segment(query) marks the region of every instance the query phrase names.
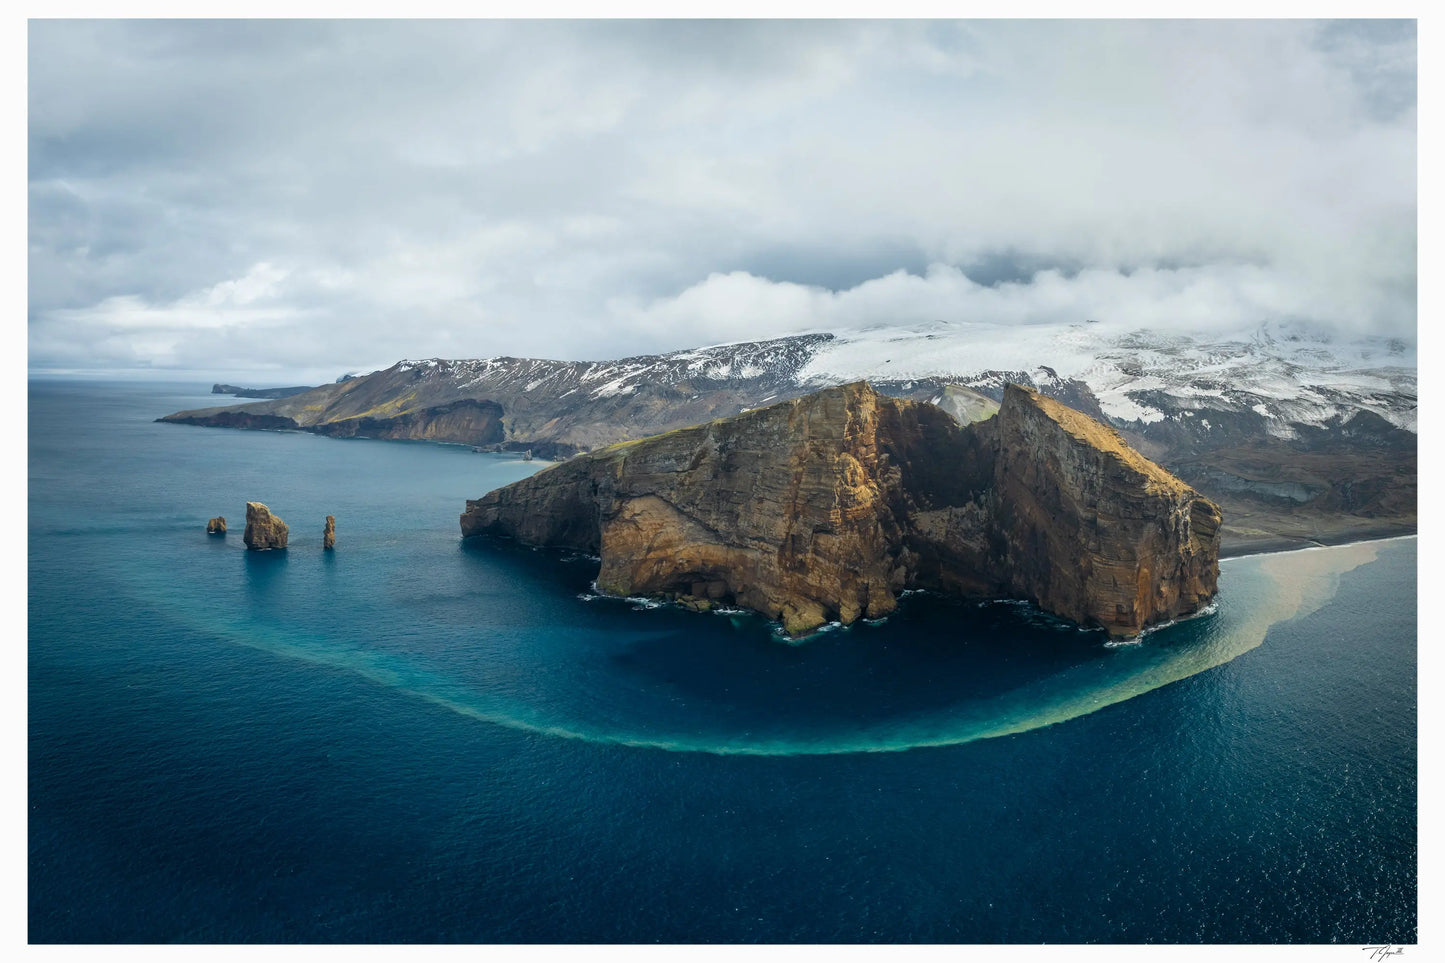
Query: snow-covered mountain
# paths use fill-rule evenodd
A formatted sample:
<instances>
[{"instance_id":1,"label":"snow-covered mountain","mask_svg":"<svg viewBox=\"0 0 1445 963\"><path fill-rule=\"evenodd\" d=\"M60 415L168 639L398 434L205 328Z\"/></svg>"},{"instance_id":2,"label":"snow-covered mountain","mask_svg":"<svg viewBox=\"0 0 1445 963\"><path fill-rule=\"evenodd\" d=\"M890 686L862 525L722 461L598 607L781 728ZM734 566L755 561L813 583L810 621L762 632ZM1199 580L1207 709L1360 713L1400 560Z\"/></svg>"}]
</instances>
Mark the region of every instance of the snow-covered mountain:
<instances>
[{"instance_id":1,"label":"snow-covered mountain","mask_svg":"<svg viewBox=\"0 0 1445 963\"><path fill-rule=\"evenodd\" d=\"M994 326L937 323L908 329L884 328L844 333L821 345L797 375L805 384L818 385L864 379L906 383L911 380L941 380L990 388L997 380L996 372L1027 372L1034 381L1075 380L1087 385L1103 412L1114 424L1149 424L1170 418L1200 417L1197 411L1252 412L1266 418L1270 433L1283 439L1297 436L1295 425L1323 426L1359 411L1370 411L1398 428L1416 430L1416 358L1414 346L1399 339L1373 338L1338 339L1325 332L1300 325L1266 325L1241 335L1211 339L1136 331L1113 333L1091 323L1004 329Z\"/></svg>"},{"instance_id":2,"label":"snow-covered mountain","mask_svg":"<svg viewBox=\"0 0 1445 963\"><path fill-rule=\"evenodd\" d=\"M1100 413L1118 427L1142 427L1168 420L1195 419L1205 432L1210 415L1256 415L1267 434L1284 439L1298 437L1299 427L1324 427L1367 411L1398 428L1416 431L1417 383L1415 347L1399 339L1363 337L1343 339L1300 325L1267 325L1243 334L1220 338L1109 331L1092 323L1014 328L938 322L926 325L811 334L596 362L572 362L504 357L475 360L404 361L381 374L415 372L464 396L504 401L503 396L598 402L670 386L749 388L751 406L835 384L864 379L918 396L947 382L998 395L1007 381L1022 381L1055 394L1065 384L1086 387Z\"/></svg>"},{"instance_id":3,"label":"snow-covered mountain","mask_svg":"<svg viewBox=\"0 0 1445 963\"><path fill-rule=\"evenodd\" d=\"M834 338L828 334L813 334L756 342L749 342L595 362L574 362L506 357L471 360L404 360L390 370L399 372L420 371L428 378L452 383L456 390L474 394L529 394L560 399L574 396L595 401L633 393L645 387L696 382L710 384L756 383L760 385L796 386L805 383L798 373L816 357L817 349Z\"/></svg>"}]
</instances>

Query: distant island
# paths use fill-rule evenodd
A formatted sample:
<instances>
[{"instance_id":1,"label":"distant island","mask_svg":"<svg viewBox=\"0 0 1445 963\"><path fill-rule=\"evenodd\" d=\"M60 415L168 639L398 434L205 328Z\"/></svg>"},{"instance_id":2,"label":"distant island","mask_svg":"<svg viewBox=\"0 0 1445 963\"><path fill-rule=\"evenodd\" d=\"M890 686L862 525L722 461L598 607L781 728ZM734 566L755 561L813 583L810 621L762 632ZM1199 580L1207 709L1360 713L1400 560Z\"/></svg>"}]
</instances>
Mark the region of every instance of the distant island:
<instances>
[{"instance_id":1,"label":"distant island","mask_svg":"<svg viewBox=\"0 0 1445 963\"><path fill-rule=\"evenodd\" d=\"M463 536L504 536L531 545L563 547L601 555L598 589L617 596L663 596L700 610L719 605L743 606L780 621L789 635L802 636L828 623L887 616L905 589L928 589L969 597L1028 599L1051 613L1122 637L1202 609L1216 593L1222 516L1218 506L1133 450L1111 428L1032 390L1010 384L996 413L979 397L980 416L965 425L936 405L890 398L862 382L829 389L740 415L617 445L559 464L467 503L460 520Z\"/></svg>"}]
</instances>

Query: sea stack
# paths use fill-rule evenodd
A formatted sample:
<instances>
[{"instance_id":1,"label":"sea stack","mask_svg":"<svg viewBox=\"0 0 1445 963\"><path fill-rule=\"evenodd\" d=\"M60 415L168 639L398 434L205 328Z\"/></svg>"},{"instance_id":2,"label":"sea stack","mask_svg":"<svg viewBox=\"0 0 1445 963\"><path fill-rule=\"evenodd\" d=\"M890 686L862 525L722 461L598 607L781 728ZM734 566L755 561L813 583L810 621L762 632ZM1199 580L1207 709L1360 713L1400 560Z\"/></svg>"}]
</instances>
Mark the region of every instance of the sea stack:
<instances>
[{"instance_id":1,"label":"sea stack","mask_svg":"<svg viewBox=\"0 0 1445 963\"><path fill-rule=\"evenodd\" d=\"M253 550L286 549L289 531L288 526L278 517L273 515L265 504L254 502L246 502L246 523L243 539L247 548Z\"/></svg>"},{"instance_id":2,"label":"sea stack","mask_svg":"<svg viewBox=\"0 0 1445 963\"><path fill-rule=\"evenodd\" d=\"M559 464L466 504L461 534L507 536L527 544L576 548L602 557L597 586L609 594L665 596L684 602L727 602L760 611L797 637L833 620L844 624L893 612L899 592L917 587L972 598L1022 598L1062 617L1124 637L1205 607L1216 591L1221 517L1217 506L1127 446L1116 431L1035 392L1010 384L997 415L964 426L936 405L889 398L862 381L694 427L611 447Z\"/></svg>"},{"instance_id":3,"label":"sea stack","mask_svg":"<svg viewBox=\"0 0 1445 963\"><path fill-rule=\"evenodd\" d=\"M209 519L206 529L207 533L213 535L220 535L224 536L226 533L226 520L222 515Z\"/></svg>"},{"instance_id":4,"label":"sea stack","mask_svg":"<svg viewBox=\"0 0 1445 963\"><path fill-rule=\"evenodd\" d=\"M335 520L333 515L326 516L323 537L323 550L333 550L335 543Z\"/></svg>"}]
</instances>

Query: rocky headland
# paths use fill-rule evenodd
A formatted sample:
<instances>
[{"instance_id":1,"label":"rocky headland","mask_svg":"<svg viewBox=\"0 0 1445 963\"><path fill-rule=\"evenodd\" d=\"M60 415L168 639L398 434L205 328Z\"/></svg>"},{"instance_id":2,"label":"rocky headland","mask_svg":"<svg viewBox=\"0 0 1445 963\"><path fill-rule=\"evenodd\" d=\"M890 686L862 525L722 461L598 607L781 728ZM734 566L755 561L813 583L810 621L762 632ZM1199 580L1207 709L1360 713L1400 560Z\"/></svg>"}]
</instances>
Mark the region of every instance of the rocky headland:
<instances>
[{"instance_id":1,"label":"rocky headland","mask_svg":"<svg viewBox=\"0 0 1445 963\"><path fill-rule=\"evenodd\" d=\"M156 420L166 422L231 428L304 431L335 437L354 437L397 440L414 440L475 445L497 445L504 441L501 406L491 401L471 398L453 399L438 404L416 404L416 393L381 399L370 405L366 394L332 410L322 402L302 403L313 394L333 390L346 394L348 385L362 385L360 378L279 400L224 408L181 411Z\"/></svg>"},{"instance_id":2,"label":"rocky headland","mask_svg":"<svg viewBox=\"0 0 1445 963\"><path fill-rule=\"evenodd\" d=\"M527 544L566 547L600 555L598 588L607 594L669 596L695 608L734 603L780 621L791 636L803 635L830 621L847 622L890 614L904 589L924 588L973 597L1024 598L1057 615L1122 636L1200 610L1216 592L1222 514L1216 505L1130 448L1114 430L1027 387L1009 385L995 416L971 399L961 399L976 420L966 425L936 405L888 397L860 381L738 415L602 449L467 502L461 533L510 537Z\"/></svg>"},{"instance_id":3,"label":"rocky headland","mask_svg":"<svg viewBox=\"0 0 1445 963\"><path fill-rule=\"evenodd\" d=\"M314 390L314 386L296 386L269 388L249 388L226 384L217 383L212 385L211 394L227 394L236 397L258 399L279 399L289 397Z\"/></svg>"}]
</instances>

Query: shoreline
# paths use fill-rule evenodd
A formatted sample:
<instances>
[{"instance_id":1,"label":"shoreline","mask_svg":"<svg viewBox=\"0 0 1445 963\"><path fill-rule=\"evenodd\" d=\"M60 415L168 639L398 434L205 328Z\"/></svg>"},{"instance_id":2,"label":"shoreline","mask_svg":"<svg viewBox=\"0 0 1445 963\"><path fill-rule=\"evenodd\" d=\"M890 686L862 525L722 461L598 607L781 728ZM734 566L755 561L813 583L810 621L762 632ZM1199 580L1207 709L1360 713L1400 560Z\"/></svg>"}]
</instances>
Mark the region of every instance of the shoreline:
<instances>
[{"instance_id":1,"label":"shoreline","mask_svg":"<svg viewBox=\"0 0 1445 963\"><path fill-rule=\"evenodd\" d=\"M1259 539L1257 544L1237 545L1228 550L1221 550L1220 562L1230 559L1254 557L1333 548L1354 544L1391 541L1419 537L1417 531L1403 533L1376 535L1361 533L1322 538L1318 540L1296 539L1281 537ZM1261 549L1252 551L1245 551L1241 549Z\"/></svg>"}]
</instances>

